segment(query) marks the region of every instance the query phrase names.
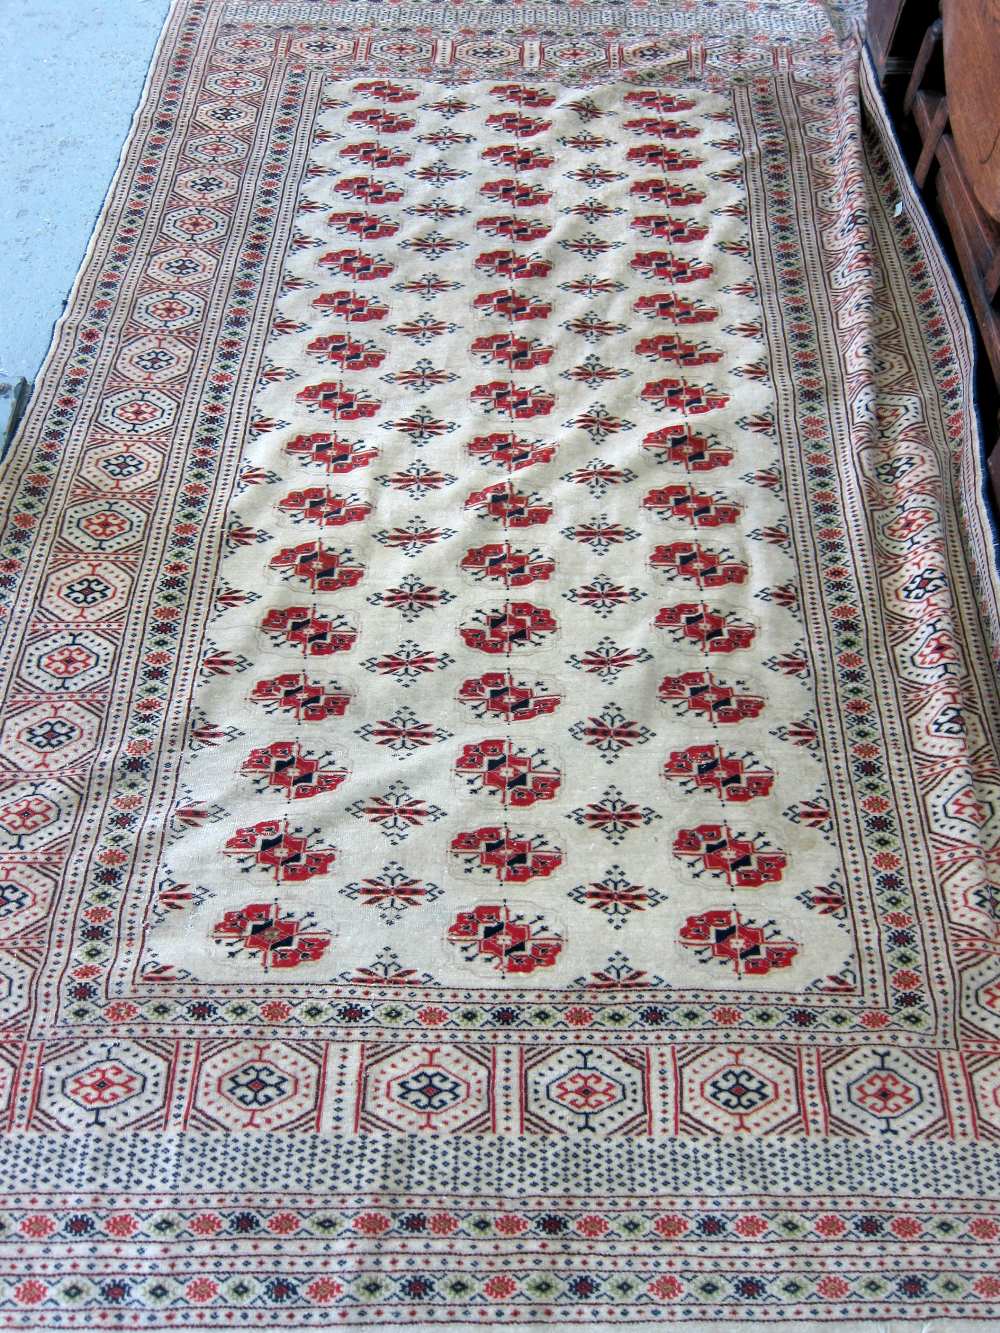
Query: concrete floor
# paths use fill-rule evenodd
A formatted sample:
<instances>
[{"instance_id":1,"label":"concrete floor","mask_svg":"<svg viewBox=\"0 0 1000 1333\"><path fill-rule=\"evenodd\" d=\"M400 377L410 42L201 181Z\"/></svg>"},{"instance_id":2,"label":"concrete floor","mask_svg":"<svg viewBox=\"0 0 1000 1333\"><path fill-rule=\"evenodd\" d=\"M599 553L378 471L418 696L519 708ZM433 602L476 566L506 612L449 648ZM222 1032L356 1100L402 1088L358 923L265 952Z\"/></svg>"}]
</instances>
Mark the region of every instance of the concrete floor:
<instances>
[{"instance_id":1,"label":"concrete floor","mask_svg":"<svg viewBox=\"0 0 1000 1333\"><path fill-rule=\"evenodd\" d=\"M0 0L0 235L0 381L33 380L47 350L53 328L81 262L130 125L156 41L169 7L169 0Z\"/></svg>"}]
</instances>

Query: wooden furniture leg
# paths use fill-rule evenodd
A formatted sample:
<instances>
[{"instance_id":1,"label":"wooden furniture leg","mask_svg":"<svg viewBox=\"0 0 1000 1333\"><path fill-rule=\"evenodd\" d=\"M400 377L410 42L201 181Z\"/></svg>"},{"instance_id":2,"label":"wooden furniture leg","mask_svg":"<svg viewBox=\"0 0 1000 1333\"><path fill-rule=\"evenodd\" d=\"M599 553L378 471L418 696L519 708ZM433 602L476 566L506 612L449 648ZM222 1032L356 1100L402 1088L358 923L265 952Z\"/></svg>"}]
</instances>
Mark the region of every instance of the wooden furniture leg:
<instances>
[{"instance_id":1,"label":"wooden furniture leg","mask_svg":"<svg viewBox=\"0 0 1000 1333\"><path fill-rule=\"evenodd\" d=\"M948 123L948 104L947 97L941 97L935 110L914 171L914 178L918 187L922 190L925 186L928 173L936 155L939 143Z\"/></svg>"},{"instance_id":2,"label":"wooden furniture leg","mask_svg":"<svg viewBox=\"0 0 1000 1333\"><path fill-rule=\"evenodd\" d=\"M919 50L904 97L903 106L904 115L911 115L914 98L923 81L928 66L942 39L943 23L939 17L927 29Z\"/></svg>"}]
</instances>

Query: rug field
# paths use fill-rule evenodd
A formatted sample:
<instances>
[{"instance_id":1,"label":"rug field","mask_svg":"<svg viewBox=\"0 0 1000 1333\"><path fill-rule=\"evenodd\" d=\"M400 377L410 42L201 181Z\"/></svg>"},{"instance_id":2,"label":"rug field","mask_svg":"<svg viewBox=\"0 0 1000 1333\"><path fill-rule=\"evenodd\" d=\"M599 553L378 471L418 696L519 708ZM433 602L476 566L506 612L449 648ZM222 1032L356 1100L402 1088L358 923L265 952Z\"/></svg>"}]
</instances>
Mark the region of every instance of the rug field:
<instances>
[{"instance_id":1,"label":"rug field","mask_svg":"<svg viewBox=\"0 0 1000 1333\"><path fill-rule=\"evenodd\" d=\"M436 4L319 0L175 0L101 218L3 477L3 706L0 734L0 1328L250 1329L697 1326L986 1329L1000 1314L1000 590L972 388L973 344L959 294L893 139L852 7L805 0Z\"/></svg>"}]
</instances>

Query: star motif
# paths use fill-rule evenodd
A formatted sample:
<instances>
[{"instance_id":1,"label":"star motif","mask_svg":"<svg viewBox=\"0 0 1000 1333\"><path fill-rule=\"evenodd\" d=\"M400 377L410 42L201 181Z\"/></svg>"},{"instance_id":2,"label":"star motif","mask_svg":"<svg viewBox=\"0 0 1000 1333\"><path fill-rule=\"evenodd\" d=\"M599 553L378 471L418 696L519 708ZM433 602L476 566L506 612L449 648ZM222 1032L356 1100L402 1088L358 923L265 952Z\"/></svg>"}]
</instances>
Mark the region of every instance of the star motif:
<instances>
[{"instance_id":1,"label":"star motif","mask_svg":"<svg viewBox=\"0 0 1000 1333\"><path fill-rule=\"evenodd\" d=\"M410 909L435 900L443 892L438 885L412 877L398 862L392 861L384 866L379 874L346 885L341 891L342 896L358 901L362 906L375 908L386 925L393 925Z\"/></svg>"},{"instance_id":2,"label":"star motif","mask_svg":"<svg viewBox=\"0 0 1000 1333\"><path fill-rule=\"evenodd\" d=\"M600 713L579 721L569 728L569 733L573 738L597 749L607 764L613 763L623 751L646 743L654 737L655 733L634 719L630 718L618 704L609 702Z\"/></svg>"},{"instance_id":3,"label":"star motif","mask_svg":"<svg viewBox=\"0 0 1000 1333\"><path fill-rule=\"evenodd\" d=\"M609 786L602 795L601 800L573 810L566 817L575 821L578 825L602 834L615 846L620 845L630 832L661 818L659 814L649 806L641 806L625 799L620 790L614 786Z\"/></svg>"},{"instance_id":4,"label":"star motif","mask_svg":"<svg viewBox=\"0 0 1000 1333\"><path fill-rule=\"evenodd\" d=\"M651 654L645 648L621 648L610 637L603 637L595 647L580 654L572 654L566 662L575 669L597 676L606 683L613 683L621 672L639 663L643 663L653 660Z\"/></svg>"},{"instance_id":5,"label":"star motif","mask_svg":"<svg viewBox=\"0 0 1000 1333\"><path fill-rule=\"evenodd\" d=\"M627 588L606 577L600 576L586 584L562 593L567 600L587 607L604 620L611 615L618 606L639 601L648 594L635 587Z\"/></svg>"},{"instance_id":6,"label":"star motif","mask_svg":"<svg viewBox=\"0 0 1000 1333\"><path fill-rule=\"evenodd\" d=\"M389 750L396 758L405 759L417 751L449 739L452 733L429 722L418 719L415 713L405 705L395 711L390 717L366 724L356 730L356 735L367 741Z\"/></svg>"},{"instance_id":7,"label":"star motif","mask_svg":"<svg viewBox=\"0 0 1000 1333\"><path fill-rule=\"evenodd\" d=\"M360 819L366 819L377 826L392 845L397 845L405 840L414 829L418 829L427 821L436 822L445 816L447 812L434 804L414 795L408 785L400 780L391 784L383 793L364 798L360 798L347 807L347 812Z\"/></svg>"},{"instance_id":8,"label":"star motif","mask_svg":"<svg viewBox=\"0 0 1000 1333\"><path fill-rule=\"evenodd\" d=\"M608 868L602 879L579 885L569 892L569 898L583 906L602 912L614 930L621 929L632 914L651 909L665 901L665 896L656 889L632 883L621 867L616 864Z\"/></svg>"}]
</instances>

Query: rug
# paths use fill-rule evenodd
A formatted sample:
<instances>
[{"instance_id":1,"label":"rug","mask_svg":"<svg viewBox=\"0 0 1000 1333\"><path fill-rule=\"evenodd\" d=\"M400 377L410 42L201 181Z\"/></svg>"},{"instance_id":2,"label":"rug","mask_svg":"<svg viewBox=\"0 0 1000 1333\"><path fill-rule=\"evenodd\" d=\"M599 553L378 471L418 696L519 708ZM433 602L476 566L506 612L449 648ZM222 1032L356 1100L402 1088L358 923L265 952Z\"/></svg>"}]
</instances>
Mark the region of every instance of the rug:
<instances>
[{"instance_id":1,"label":"rug","mask_svg":"<svg viewBox=\"0 0 1000 1333\"><path fill-rule=\"evenodd\" d=\"M665 1325L883 1328L910 1319L966 1328L1000 1317L999 589L972 391L973 345L959 295L889 130L852 7L812 3L370 3L366 0L178 0L167 22L120 166L4 476L5 708L1 733L0 1319L8 1329L153 1329Z\"/></svg>"}]
</instances>

